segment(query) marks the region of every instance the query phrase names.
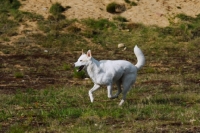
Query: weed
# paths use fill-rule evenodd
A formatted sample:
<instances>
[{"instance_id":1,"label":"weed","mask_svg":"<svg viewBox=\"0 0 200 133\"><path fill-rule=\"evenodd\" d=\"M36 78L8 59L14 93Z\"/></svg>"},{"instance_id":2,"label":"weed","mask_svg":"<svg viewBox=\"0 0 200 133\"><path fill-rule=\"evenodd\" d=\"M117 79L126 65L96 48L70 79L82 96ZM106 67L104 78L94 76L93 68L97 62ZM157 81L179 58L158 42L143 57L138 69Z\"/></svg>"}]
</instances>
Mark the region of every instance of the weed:
<instances>
[{"instance_id":1,"label":"weed","mask_svg":"<svg viewBox=\"0 0 200 133\"><path fill-rule=\"evenodd\" d=\"M97 20L93 19L85 19L87 20L83 20L83 23L93 29L100 30L106 30L110 28L113 29L117 28L116 27L116 25L112 22L108 21L110 20L105 19L101 19Z\"/></svg>"},{"instance_id":2,"label":"weed","mask_svg":"<svg viewBox=\"0 0 200 133\"><path fill-rule=\"evenodd\" d=\"M65 63L64 65L63 63L63 69L66 71L71 69L71 66L70 65Z\"/></svg>"},{"instance_id":3,"label":"weed","mask_svg":"<svg viewBox=\"0 0 200 133\"><path fill-rule=\"evenodd\" d=\"M26 131L24 126L17 124L13 124L15 125L11 126L8 132L10 132L21 133Z\"/></svg>"},{"instance_id":4,"label":"weed","mask_svg":"<svg viewBox=\"0 0 200 133\"><path fill-rule=\"evenodd\" d=\"M110 13L116 13L116 7L120 4L115 3L117 2L111 2L113 3L109 3L106 8L106 11Z\"/></svg>"},{"instance_id":5,"label":"weed","mask_svg":"<svg viewBox=\"0 0 200 133\"><path fill-rule=\"evenodd\" d=\"M146 73L155 73L156 72L155 68L148 66L150 67L145 67L144 70Z\"/></svg>"},{"instance_id":6,"label":"weed","mask_svg":"<svg viewBox=\"0 0 200 133\"><path fill-rule=\"evenodd\" d=\"M73 77L74 76L76 78L80 78L81 79L85 78L86 75L84 71L82 71L78 72L77 69L74 69Z\"/></svg>"},{"instance_id":7,"label":"weed","mask_svg":"<svg viewBox=\"0 0 200 133\"><path fill-rule=\"evenodd\" d=\"M8 42L11 40L8 38L3 38L3 41Z\"/></svg>"},{"instance_id":8,"label":"weed","mask_svg":"<svg viewBox=\"0 0 200 133\"><path fill-rule=\"evenodd\" d=\"M133 1L129 4L132 6L137 6L137 3Z\"/></svg>"},{"instance_id":9,"label":"weed","mask_svg":"<svg viewBox=\"0 0 200 133\"><path fill-rule=\"evenodd\" d=\"M139 29L140 28L145 27L141 24L135 23L130 23L126 25L126 28L130 30L130 31Z\"/></svg>"},{"instance_id":10,"label":"weed","mask_svg":"<svg viewBox=\"0 0 200 133\"><path fill-rule=\"evenodd\" d=\"M130 4L132 2L129 0L123 0L127 3Z\"/></svg>"},{"instance_id":11,"label":"weed","mask_svg":"<svg viewBox=\"0 0 200 133\"><path fill-rule=\"evenodd\" d=\"M2 34L2 36L7 36L5 37L9 36L13 36L16 35L16 30L18 26L18 23L14 22L16 21L10 20L9 20L7 16L3 14L0 14L1 17L2 15L2 18L0 20L0 27Z\"/></svg>"},{"instance_id":12,"label":"weed","mask_svg":"<svg viewBox=\"0 0 200 133\"><path fill-rule=\"evenodd\" d=\"M19 72L15 72L14 75L15 78L23 78L24 77L23 73Z\"/></svg>"},{"instance_id":13,"label":"weed","mask_svg":"<svg viewBox=\"0 0 200 133\"><path fill-rule=\"evenodd\" d=\"M191 31L192 37L191 36L192 39L199 38L200 36L200 27L199 27L195 28L195 29Z\"/></svg>"},{"instance_id":14,"label":"weed","mask_svg":"<svg viewBox=\"0 0 200 133\"><path fill-rule=\"evenodd\" d=\"M124 1L132 6L137 6L137 3L133 1L128 0L124 0Z\"/></svg>"},{"instance_id":15,"label":"weed","mask_svg":"<svg viewBox=\"0 0 200 133\"><path fill-rule=\"evenodd\" d=\"M3 53L6 54L10 54L10 51L5 49L6 50L2 50Z\"/></svg>"},{"instance_id":16,"label":"weed","mask_svg":"<svg viewBox=\"0 0 200 133\"><path fill-rule=\"evenodd\" d=\"M128 21L125 17L119 16L115 16L117 17L113 17L113 19L118 21L121 22L128 22Z\"/></svg>"},{"instance_id":17,"label":"weed","mask_svg":"<svg viewBox=\"0 0 200 133\"><path fill-rule=\"evenodd\" d=\"M77 20L57 20L52 16L54 18L47 18L49 19L44 21L42 20L43 21L38 21L38 28L44 32L47 33L51 31L56 31L58 32L69 26L70 26ZM77 28L76 30L78 30Z\"/></svg>"},{"instance_id":18,"label":"weed","mask_svg":"<svg viewBox=\"0 0 200 133\"><path fill-rule=\"evenodd\" d=\"M59 3L54 3L56 4L53 4L50 8L49 12L55 16L56 16L60 15L64 10L65 12L65 8Z\"/></svg>"},{"instance_id":19,"label":"weed","mask_svg":"<svg viewBox=\"0 0 200 133\"><path fill-rule=\"evenodd\" d=\"M82 29L76 26L72 26L74 25L70 26L66 29L70 32L75 33L79 33L81 30Z\"/></svg>"},{"instance_id":20,"label":"weed","mask_svg":"<svg viewBox=\"0 0 200 133\"><path fill-rule=\"evenodd\" d=\"M33 13L20 11L18 10L10 10L10 13L14 18L17 22L23 22L27 20L35 21L44 20L44 17L40 15Z\"/></svg>"},{"instance_id":21,"label":"weed","mask_svg":"<svg viewBox=\"0 0 200 133\"><path fill-rule=\"evenodd\" d=\"M192 17L188 16L184 14L179 14L175 17L177 17L184 21L193 21L196 20Z\"/></svg>"},{"instance_id":22,"label":"weed","mask_svg":"<svg viewBox=\"0 0 200 133\"><path fill-rule=\"evenodd\" d=\"M10 9L18 9L21 5L19 1L17 0L1 0L0 3L0 11L4 11Z\"/></svg>"}]
</instances>

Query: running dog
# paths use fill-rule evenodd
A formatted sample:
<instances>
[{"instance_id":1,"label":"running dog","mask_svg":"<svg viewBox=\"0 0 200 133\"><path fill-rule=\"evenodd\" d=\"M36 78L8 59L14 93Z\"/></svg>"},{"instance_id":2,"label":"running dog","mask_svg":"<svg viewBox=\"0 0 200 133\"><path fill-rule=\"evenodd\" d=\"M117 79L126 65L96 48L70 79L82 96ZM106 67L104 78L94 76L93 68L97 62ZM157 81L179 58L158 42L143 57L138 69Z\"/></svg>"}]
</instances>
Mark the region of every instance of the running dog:
<instances>
[{"instance_id":1,"label":"running dog","mask_svg":"<svg viewBox=\"0 0 200 133\"><path fill-rule=\"evenodd\" d=\"M137 64L135 65L125 60L104 60L98 61L92 57L91 51L89 49L86 54L82 52L82 54L79 58L75 64L74 62L75 67L78 67L78 71L80 71L84 69L86 69L87 73L94 83L94 87L89 90L89 94L90 100L92 103L94 101L93 92L100 88L100 85L106 85L107 87L108 94L108 98L117 98L121 91L123 95L122 99L119 104L121 106L124 102L126 98L127 93L136 80L137 75L137 71L142 68L142 67L145 63L145 59L144 55L140 49L136 45L134 48L134 52L137 58ZM112 89L113 83L116 83L118 90L118 92L114 95L112 95ZM121 85L122 87L124 89L121 89Z\"/></svg>"}]
</instances>

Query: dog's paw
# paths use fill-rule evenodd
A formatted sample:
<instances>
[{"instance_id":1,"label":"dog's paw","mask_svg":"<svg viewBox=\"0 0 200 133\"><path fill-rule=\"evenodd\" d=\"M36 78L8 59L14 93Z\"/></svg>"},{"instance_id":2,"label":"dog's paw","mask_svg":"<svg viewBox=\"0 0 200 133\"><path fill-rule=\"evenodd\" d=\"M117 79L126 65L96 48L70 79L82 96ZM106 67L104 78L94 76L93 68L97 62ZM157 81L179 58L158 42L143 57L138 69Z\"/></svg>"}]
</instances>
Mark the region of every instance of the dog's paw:
<instances>
[{"instance_id":1,"label":"dog's paw","mask_svg":"<svg viewBox=\"0 0 200 133\"><path fill-rule=\"evenodd\" d=\"M121 107L124 102L124 100L122 99L119 104L119 107L120 105Z\"/></svg>"},{"instance_id":2,"label":"dog's paw","mask_svg":"<svg viewBox=\"0 0 200 133\"><path fill-rule=\"evenodd\" d=\"M108 96L109 99L112 99L112 96Z\"/></svg>"},{"instance_id":3,"label":"dog's paw","mask_svg":"<svg viewBox=\"0 0 200 133\"><path fill-rule=\"evenodd\" d=\"M94 99L92 94L93 93L89 92L89 95L91 103L93 103Z\"/></svg>"},{"instance_id":4,"label":"dog's paw","mask_svg":"<svg viewBox=\"0 0 200 133\"><path fill-rule=\"evenodd\" d=\"M95 98L90 98L91 103L93 103L94 99Z\"/></svg>"}]
</instances>

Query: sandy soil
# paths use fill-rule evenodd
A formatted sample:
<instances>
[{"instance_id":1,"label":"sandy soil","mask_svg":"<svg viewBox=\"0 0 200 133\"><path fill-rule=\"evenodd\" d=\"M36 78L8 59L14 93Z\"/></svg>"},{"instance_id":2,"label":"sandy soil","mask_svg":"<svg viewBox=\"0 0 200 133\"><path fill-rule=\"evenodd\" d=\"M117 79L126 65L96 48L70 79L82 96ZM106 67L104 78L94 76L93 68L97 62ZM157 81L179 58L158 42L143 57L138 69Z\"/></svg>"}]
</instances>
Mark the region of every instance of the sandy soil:
<instances>
[{"instance_id":1,"label":"sandy soil","mask_svg":"<svg viewBox=\"0 0 200 133\"><path fill-rule=\"evenodd\" d=\"M131 22L138 23L142 23L146 25L157 25L163 27L165 27L169 25L169 20L171 21L177 22L177 20L172 18L177 14L182 13L183 13L187 15L195 17L196 15L200 14L200 1L198 0L144 0L140 0L134 1L139 5L135 6L131 6L127 4L124 0L20 0L21 4L22 2L21 10L32 12L35 12L44 16L44 17L48 17L50 8L53 3L58 2L64 7L69 6L71 7L63 13L68 18L75 18L79 19L88 18L103 18L112 19L114 15L115 14L111 14L106 11L106 7L109 3L114 1L118 3L125 4L126 6L126 11L120 14L122 16L126 18Z\"/></svg>"}]
</instances>

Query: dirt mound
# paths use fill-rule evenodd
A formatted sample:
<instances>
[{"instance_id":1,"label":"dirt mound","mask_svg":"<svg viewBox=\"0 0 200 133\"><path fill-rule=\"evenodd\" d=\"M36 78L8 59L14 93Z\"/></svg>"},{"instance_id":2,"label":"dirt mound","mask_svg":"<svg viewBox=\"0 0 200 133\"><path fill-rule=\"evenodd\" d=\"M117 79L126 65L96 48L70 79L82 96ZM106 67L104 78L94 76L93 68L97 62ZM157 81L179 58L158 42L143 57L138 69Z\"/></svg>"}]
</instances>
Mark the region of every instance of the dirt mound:
<instances>
[{"instance_id":1,"label":"dirt mound","mask_svg":"<svg viewBox=\"0 0 200 133\"><path fill-rule=\"evenodd\" d=\"M168 26L172 20L173 21L175 22L178 20L173 19L176 14L184 13L185 14L194 17L199 14L200 14L200 1L198 0L167 0L169 1L163 0L135 0L136 5L138 6L132 6L124 1L125 0L115 0L118 3L125 4L127 10L120 14L122 16L126 18L131 22L138 23L142 23L146 25L157 25L163 27ZM95 0L90 1L86 0L44 0L21 0L22 5L20 9L25 11L34 12L42 15L46 18L49 14L49 10L52 4L56 2L60 2L62 6L67 7L65 6L71 7L63 13L68 18L75 18L79 19L86 18L104 18L111 19L117 14L111 14L106 11L106 7L109 3L114 1L114 0Z\"/></svg>"}]
</instances>

